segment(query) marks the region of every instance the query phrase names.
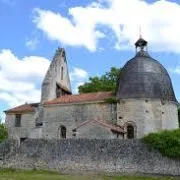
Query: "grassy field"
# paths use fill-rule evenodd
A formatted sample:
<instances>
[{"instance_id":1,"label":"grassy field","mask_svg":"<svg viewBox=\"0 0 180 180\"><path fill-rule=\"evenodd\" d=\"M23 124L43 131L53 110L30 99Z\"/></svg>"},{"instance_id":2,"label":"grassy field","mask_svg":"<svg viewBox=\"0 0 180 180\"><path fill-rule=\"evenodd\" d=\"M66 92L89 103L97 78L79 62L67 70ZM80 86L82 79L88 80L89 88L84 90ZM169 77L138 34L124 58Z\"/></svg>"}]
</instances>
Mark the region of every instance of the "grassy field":
<instances>
[{"instance_id":1,"label":"grassy field","mask_svg":"<svg viewBox=\"0 0 180 180\"><path fill-rule=\"evenodd\" d=\"M52 172L40 171L25 171L7 170L0 170L0 180L180 180L180 177L162 177L138 176L112 176L94 175L64 175Z\"/></svg>"}]
</instances>

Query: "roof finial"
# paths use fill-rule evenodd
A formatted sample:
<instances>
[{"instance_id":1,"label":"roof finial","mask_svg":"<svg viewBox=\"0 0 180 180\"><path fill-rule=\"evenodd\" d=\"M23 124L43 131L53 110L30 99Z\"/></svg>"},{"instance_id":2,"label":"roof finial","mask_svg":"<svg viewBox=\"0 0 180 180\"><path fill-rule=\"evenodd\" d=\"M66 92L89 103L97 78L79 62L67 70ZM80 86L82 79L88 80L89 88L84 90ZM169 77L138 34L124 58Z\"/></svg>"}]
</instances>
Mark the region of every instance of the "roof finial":
<instances>
[{"instance_id":1,"label":"roof finial","mask_svg":"<svg viewBox=\"0 0 180 180\"><path fill-rule=\"evenodd\" d=\"M139 50L145 50L145 47L147 47L148 42L142 38L141 26L139 26L139 38L138 41L135 43L135 46L136 46L136 53L139 48ZM147 48L146 48L147 49Z\"/></svg>"},{"instance_id":2,"label":"roof finial","mask_svg":"<svg viewBox=\"0 0 180 180\"><path fill-rule=\"evenodd\" d=\"M139 26L139 37L142 38L141 26Z\"/></svg>"}]
</instances>

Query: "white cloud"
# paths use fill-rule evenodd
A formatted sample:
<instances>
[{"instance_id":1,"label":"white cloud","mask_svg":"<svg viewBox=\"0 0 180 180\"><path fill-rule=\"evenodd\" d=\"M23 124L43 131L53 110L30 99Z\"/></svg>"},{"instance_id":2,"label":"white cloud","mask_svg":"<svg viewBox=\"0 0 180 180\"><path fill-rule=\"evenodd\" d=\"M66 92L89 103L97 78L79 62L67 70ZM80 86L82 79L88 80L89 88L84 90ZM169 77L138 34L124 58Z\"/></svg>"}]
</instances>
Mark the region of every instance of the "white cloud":
<instances>
[{"instance_id":1,"label":"white cloud","mask_svg":"<svg viewBox=\"0 0 180 180\"><path fill-rule=\"evenodd\" d=\"M74 67L72 71L71 70L70 75L71 81L80 81L84 79L87 79L88 75L88 74L85 70L75 67Z\"/></svg>"},{"instance_id":2,"label":"white cloud","mask_svg":"<svg viewBox=\"0 0 180 180\"><path fill-rule=\"evenodd\" d=\"M32 39L27 39L26 43L25 43L27 47L31 50L35 50L37 47L39 43L39 40L36 38Z\"/></svg>"},{"instance_id":3,"label":"white cloud","mask_svg":"<svg viewBox=\"0 0 180 180\"><path fill-rule=\"evenodd\" d=\"M50 61L43 57L34 56L24 57L20 59L13 54L9 49L5 49L0 51L0 101L4 101L8 103L9 107L13 107L22 104L26 102L36 102L40 101L40 87L36 85L41 83L49 66L50 62ZM88 73L84 70L77 67L74 67L70 73L70 77L73 85L73 91L74 93L78 93L78 86L83 84L88 78Z\"/></svg>"},{"instance_id":4,"label":"white cloud","mask_svg":"<svg viewBox=\"0 0 180 180\"><path fill-rule=\"evenodd\" d=\"M78 87L84 84L86 82L78 82L76 83L75 84L73 90L74 95L75 94L78 94L79 92L79 91Z\"/></svg>"},{"instance_id":5,"label":"white cloud","mask_svg":"<svg viewBox=\"0 0 180 180\"><path fill-rule=\"evenodd\" d=\"M0 52L0 65L1 71L0 69L1 78L3 78L3 77L10 80L24 80L33 81L43 77L45 72L46 72L47 68L48 67L50 62L46 58L42 57L34 56L25 57L21 60L13 54L10 50L6 49L1 51Z\"/></svg>"},{"instance_id":6,"label":"white cloud","mask_svg":"<svg viewBox=\"0 0 180 180\"><path fill-rule=\"evenodd\" d=\"M139 35L139 28L141 25L143 37L150 41L151 50L156 51L160 51L180 53L180 23L179 19L180 15L180 7L177 3L164 0L157 1L149 5L146 1L140 0L99 0L101 1L93 0L95 1L85 7L78 6L69 9L69 16L65 17L59 13L53 13L55 12L39 9L35 9L36 14L34 18L34 22L38 28L44 32L50 40L56 40L62 43L72 46L83 46L91 51L95 51L98 45L98 41L102 38L109 38L103 31L102 33L101 25L110 29L115 36L115 42L111 45L119 50L124 49L131 48L135 41Z\"/></svg>"},{"instance_id":7,"label":"white cloud","mask_svg":"<svg viewBox=\"0 0 180 180\"><path fill-rule=\"evenodd\" d=\"M78 86L79 86L85 83L85 81L89 80L88 79L88 75L89 76L87 72L85 70L75 67L74 67L72 71L70 73L70 78L73 85L73 93L77 94L78 92Z\"/></svg>"},{"instance_id":8,"label":"white cloud","mask_svg":"<svg viewBox=\"0 0 180 180\"><path fill-rule=\"evenodd\" d=\"M173 69L170 69L170 73L171 72L175 74L179 74L180 76L180 65L179 65Z\"/></svg>"},{"instance_id":9,"label":"white cloud","mask_svg":"<svg viewBox=\"0 0 180 180\"><path fill-rule=\"evenodd\" d=\"M18 104L19 104L19 103L16 97L14 97L10 94L5 92L0 92L0 100L4 100L4 101L8 102L9 106L12 107Z\"/></svg>"},{"instance_id":10,"label":"white cloud","mask_svg":"<svg viewBox=\"0 0 180 180\"><path fill-rule=\"evenodd\" d=\"M33 56L25 57L21 59L20 59L13 54L10 50L6 49L1 51L0 52L0 100L6 101L9 105L11 107L27 102L35 102L40 100L40 87L37 87L37 83L41 82L49 66L50 62L50 61L43 57Z\"/></svg>"}]
</instances>

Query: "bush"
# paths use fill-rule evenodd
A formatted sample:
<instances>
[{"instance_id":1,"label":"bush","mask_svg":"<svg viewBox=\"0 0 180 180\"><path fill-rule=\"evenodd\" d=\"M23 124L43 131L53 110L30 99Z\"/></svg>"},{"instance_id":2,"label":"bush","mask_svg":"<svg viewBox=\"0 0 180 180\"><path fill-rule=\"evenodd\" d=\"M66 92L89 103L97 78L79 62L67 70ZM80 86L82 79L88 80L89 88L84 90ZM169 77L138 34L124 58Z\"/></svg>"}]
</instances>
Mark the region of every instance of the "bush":
<instances>
[{"instance_id":1,"label":"bush","mask_svg":"<svg viewBox=\"0 0 180 180\"><path fill-rule=\"evenodd\" d=\"M6 139L8 138L8 133L6 127L5 128L4 124L0 124L0 143Z\"/></svg>"},{"instance_id":2,"label":"bush","mask_svg":"<svg viewBox=\"0 0 180 180\"><path fill-rule=\"evenodd\" d=\"M180 126L180 105L178 108L178 114L179 124L179 128Z\"/></svg>"},{"instance_id":3,"label":"bush","mask_svg":"<svg viewBox=\"0 0 180 180\"><path fill-rule=\"evenodd\" d=\"M117 101L115 97L110 97L112 98L108 98L104 100L106 103L112 104L116 104L117 102Z\"/></svg>"},{"instance_id":4,"label":"bush","mask_svg":"<svg viewBox=\"0 0 180 180\"><path fill-rule=\"evenodd\" d=\"M180 129L176 129L178 130L167 130L156 133L151 133L143 138L143 140L148 146L148 147L156 149L164 156L170 157L172 158L176 158L180 159Z\"/></svg>"}]
</instances>

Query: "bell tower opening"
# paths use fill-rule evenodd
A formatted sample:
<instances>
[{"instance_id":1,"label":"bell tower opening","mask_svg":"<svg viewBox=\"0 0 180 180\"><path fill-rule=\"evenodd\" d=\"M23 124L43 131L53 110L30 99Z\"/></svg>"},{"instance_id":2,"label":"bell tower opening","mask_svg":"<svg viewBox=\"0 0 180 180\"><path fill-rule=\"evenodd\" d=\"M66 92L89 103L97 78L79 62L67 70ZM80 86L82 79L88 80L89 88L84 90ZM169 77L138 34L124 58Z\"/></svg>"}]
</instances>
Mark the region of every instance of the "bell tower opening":
<instances>
[{"instance_id":1,"label":"bell tower opening","mask_svg":"<svg viewBox=\"0 0 180 180\"><path fill-rule=\"evenodd\" d=\"M135 45L136 49L136 53L140 51L147 51L147 44L149 43L140 36L140 38L136 41Z\"/></svg>"}]
</instances>

